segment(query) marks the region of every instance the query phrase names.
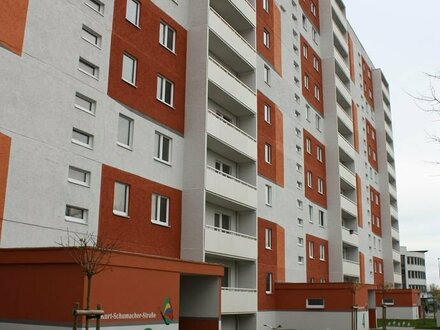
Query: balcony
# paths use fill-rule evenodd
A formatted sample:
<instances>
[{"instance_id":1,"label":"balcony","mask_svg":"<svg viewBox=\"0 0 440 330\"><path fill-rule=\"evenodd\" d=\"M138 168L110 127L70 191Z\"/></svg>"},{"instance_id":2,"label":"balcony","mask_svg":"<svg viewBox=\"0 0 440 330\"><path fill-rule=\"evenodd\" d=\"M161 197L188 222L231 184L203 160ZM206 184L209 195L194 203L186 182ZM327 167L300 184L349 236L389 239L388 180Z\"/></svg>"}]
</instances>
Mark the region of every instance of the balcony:
<instances>
[{"instance_id":1,"label":"balcony","mask_svg":"<svg viewBox=\"0 0 440 330\"><path fill-rule=\"evenodd\" d=\"M340 163L339 166L339 172L341 179L345 180L344 181L355 189L356 187L356 178L354 173L346 167Z\"/></svg>"},{"instance_id":2,"label":"balcony","mask_svg":"<svg viewBox=\"0 0 440 330\"><path fill-rule=\"evenodd\" d=\"M255 115L256 113L257 102L256 93L236 77L220 64L212 58L210 56L208 63L208 76L210 84L209 89L209 96L220 105L227 109L234 109L234 111L237 116L246 115Z\"/></svg>"},{"instance_id":3,"label":"balcony","mask_svg":"<svg viewBox=\"0 0 440 330\"><path fill-rule=\"evenodd\" d=\"M399 231L396 229L392 227L391 228L391 234L392 238L398 241L399 241Z\"/></svg>"},{"instance_id":4,"label":"balcony","mask_svg":"<svg viewBox=\"0 0 440 330\"><path fill-rule=\"evenodd\" d=\"M342 227L342 241L354 246L358 247L359 243L359 240L358 233L352 229L347 229L349 228Z\"/></svg>"},{"instance_id":5,"label":"balcony","mask_svg":"<svg viewBox=\"0 0 440 330\"><path fill-rule=\"evenodd\" d=\"M384 125L385 123L385 131L392 140L393 136L393 135L391 127L385 122Z\"/></svg>"},{"instance_id":6,"label":"balcony","mask_svg":"<svg viewBox=\"0 0 440 330\"><path fill-rule=\"evenodd\" d=\"M207 166L206 179L207 201L211 202L218 205L238 211L255 210L257 206L257 191L256 187L237 178L222 172L210 166Z\"/></svg>"},{"instance_id":7,"label":"balcony","mask_svg":"<svg viewBox=\"0 0 440 330\"><path fill-rule=\"evenodd\" d=\"M394 167L390 164L388 162L387 167L389 175L395 179L396 179L396 175Z\"/></svg>"},{"instance_id":8,"label":"balcony","mask_svg":"<svg viewBox=\"0 0 440 330\"><path fill-rule=\"evenodd\" d=\"M391 111L388 105L384 102L383 101L383 106L385 114L387 115L390 120L391 118Z\"/></svg>"},{"instance_id":9,"label":"balcony","mask_svg":"<svg viewBox=\"0 0 440 330\"><path fill-rule=\"evenodd\" d=\"M211 0L210 3L213 8L232 25L238 30L246 30L252 28L256 26L256 12L254 7L249 1L245 0Z\"/></svg>"},{"instance_id":10,"label":"balcony","mask_svg":"<svg viewBox=\"0 0 440 330\"><path fill-rule=\"evenodd\" d=\"M401 261L400 252L394 249L392 251L393 260L399 262Z\"/></svg>"},{"instance_id":11,"label":"balcony","mask_svg":"<svg viewBox=\"0 0 440 330\"><path fill-rule=\"evenodd\" d=\"M209 14L209 27L212 32L210 35L210 49L231 67L235 72L240 72L254 70L256 67L256 53L254 48L225 20L213 9L211 7Z\"/></svg>"},{"instance_id":12,"label":"balcony","mask_svg":"<svg viewBox=\"0 0 440 330\"><path fill-rule=\"evenodd\" d=\"M352 101L351 94L347 86L342 82L338 76L336 76L336 86L337 90L344 100L344 104L349 104L351 107Z\"/></svg>"},{"instance_id":13,"label":"balcony","mask_svg":"<svg viewBox=\"0 0 440 330\"><path fill-rule=\"evenodd\" d=\"M343 195L341 195L341 209L342 209L351 215L355 217L357 217L357 205L351 200Z\"/></svg>"},{"instance_id":14,"label":"balcony","mask_svg":"<svg viewBox=\"0 0 440 330\"><path fill-rule=\"evenodd\" d=\"M360 275L360 271L359 262L343 259L343 272L344 276L357 277L361 276Z\"/></svg>"},{"instance_id":15,"label":"balcony","mask_svg":"<svg viewBox=\"0 0 440 330\"><path fill-rule=\"evenodd\" d=\"M257 309L257 294L256 289L236 288L227 288L223 287L221 294L221 314L235 314L256 313Z\"/></svg>"},{"instance_id":16,"label":"balcony","mask_svg":"<svg viewBox=\"0 0 440 330\"><path fill-rule=\"evenodd\" d=\"M397 193L396 189L393 185L389 184L389 192L391 196L395 199L397 199Z\"/></svg>"},{"instance_id":17,"label":"balcony","mask_svg":"<svg viewBox=\"0 0 440 330\"><path fill-rule=\"evenodd\" d=\"M208 147L214 151L238 162L245 162L251 160L256 160L257 156L257 146L256 139L220 116L213 111L208 109L207 124L207 134L213 138L208 138Z\"/></svg>"},{"instance_id":18,"label":"balcony","mask_svg":"<svg viewBox=\"0 0 440 330\"><path fill-rule=\"evenodd\" d=\"M387 100L390 100L390 96L389 91L387 87L383 82L382 80L382 90L383 94Z\"/></svg>"},{"instance_id":19,"label":"balcony","mask_svg":"<svg viewBox=\"0 0 440 330\"><path fill-rule=\"evenodd\" d=\"M396 272L392 275L395 277L393 277L395 285L396 283L401 284L402 282L402 277L401 273L396 273Z\"/></svg>"},{"instance_id":20,"label":"balcony","mask_svg":"<svg viewBox=\"0 0 440 330\"><path fill-rule=\"evenodd\" d=\"M339 76L340 75L342 74L345 78L347 80L351 79L350 78L350 72L349 65L347 62L347 60L344 60L344 59L336 48L334 50L334 54L337 66L336 67L336 72Z\"/></svg>"},{"instance_id":21,"label":"balcony","mask_svg":"<svg viewBox=\"0 0 440 330\"><path fill-rule=\"evenodd\" d=\"M344 28L346 31L347 22L345 12L343 11L338 3L338 1L334 0L332 0L332 7L337 19Z\"/></svg>"},{"instance_id":22,"label":"balcony","mask_svg":"<svg viewBox=\"0 0 440 330\"><path fill-rule=\"evenodd\" d=\"M341 134L338 134L338 142L339 148L343 150L346 155L347 155L353 160L355 159L355 155L356 153L351 143L344 138Z\"/></svg>"},{"instance_id":23,"label":"balcony","mask_svg":"<svg viewBox=\"0 0 440 330\"><path fill-rule=\"evenodd\" d=\"M392 217L397 220L398 218L398 213L396 208L392 206L390 206L390 213L391 217Z\"/></svg>"},{"instance_id":24,"label":"balcony","mask_svg":"<svg viewBox=\"0 0 440 330\"><path fill-rule=\"evenodd\" d=\"M340 30L336 23L334 21L333 24L333 32L335 40L335 46L339 48L341 54L342 52L344 55L348 55L349 53L347 40L345 36Z\"/></svg>"},{"instance_id":25,"label":"balcony","mask_svg":"<svg viewBox=\"0 0 440 330\"><path fill-rule=\"evenodd\" d=\"M256 260L257 256L257 238L244 234L208 225L205 226L205 251L210 254L224 256L234 258L252 260Z\"/></svg>"},{"instance_id":26,"label":"balcony","mask_svg":"<svg viewBox=\"0 0 440 330\"><path fill-rule=\"evenodd\" d=\"M388 154L388 156L392 159L394 159L394 151L392 146L388 143L386 143L386 150Z\"/></svg>"},{"instance_id":27,"label":"balcony","mask_svg":"<svg viewBox=\"0 0 440 330\"><path fill-rule=\"evenodd\" d=\"M352 132L353 132L353 123L352 119L349 114L338 105L337 106L337 113L338 117L343 124Z\"/></svg>"}]
</instances>

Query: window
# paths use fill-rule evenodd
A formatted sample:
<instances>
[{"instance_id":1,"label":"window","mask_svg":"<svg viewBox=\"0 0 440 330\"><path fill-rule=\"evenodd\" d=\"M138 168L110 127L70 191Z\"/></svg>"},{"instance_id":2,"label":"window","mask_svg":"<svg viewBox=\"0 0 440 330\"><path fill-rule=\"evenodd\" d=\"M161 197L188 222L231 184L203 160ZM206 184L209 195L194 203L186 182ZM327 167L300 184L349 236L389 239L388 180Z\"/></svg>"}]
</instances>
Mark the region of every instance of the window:
<instances>
[{"instance_id":1,"label":"window","mask_svg":"<svg viewBox=\"0 0 440 330\"><path fill-rule=\"evenodd\" d=\"M296 163L296 170L301 173L302 173L302 165L301 165L298 163Z\"/></svg>"},{"instance_id":2,"label":"window","mask_svg":"<svg viewBox=\"0 0 440 330\"><path fill-rule=\"evenodd\" d=\"M325 247L324 245L320 245L320 259L321 261L325 261Z\"/></svg>"},{"instance_id":3,"label":"window","mask_svg":"<svg viewBox=\"0 0 440 330\"><path fill-rule=\"evenodd\" d=\"M313 206L311 205L310 204L308 208L309 214L309 222L313 223Z\"/></svg>"},{"instance_id":4,"label":"window","mask_svg":"<svg viewBox=\"0 0 440 330\"><path fill-rule=\"evenodd\" d=\"M264 65L264 82L269 85L270 85L270 68L268 66Z\"/></svg>"},{"instance_id":5,"label":"window","mask_svg":"<svg viewBox=\"0 0 440 330\"><path fill-rule=\"evenodd\" d=\"M169 225L169 198L161 195L153 194L152 197L152 215L151 213L152 220L150 220L154 223L164 225Z\"/></svg>"},{"instance_id":6,"label":"window","mask_svg":"<svg viewBox=\"0 0 440 330\"><path fill-rule=\"evenodd\" d=\"M307 30L307 19L305 15L303 13L302 18L302 23L304 30Z\"/></svg>"},{"instance_id":7,"label":"window","mask_svg":"<svg viewBox=\"0 0 440 330\"><path fill-rule=\"evenodd\" d=\"M304 86L308 91L309 89L309 77L306 73L304 76Z\"/></svg>"},{"instance_id":8,"label":"window","mask_svg":"<svg viewBox=\"0 0 440 330\"><path fill-rule=\"evenodd\" d=\"M297 185L297 189L302 190L303 186L303 183L301 181L297 181L296 187Z\"/></svg>"},{"instance_id":9,"label":"window","mask_svg":"<svg viewBox=\"0 0 440 330\"><path fill-rule=\"evenodd\" d=\"M306 138L306 149L307 153L311 154L311 140L308 138Z\"/></svg>"},{"instance_id":10,"label":"window","mask_svg":"<svg viewBox=\"0 0 440 330\"><path fill-rule=\"evenodd\" d=\"M128 216L129 198L129 185L123 183L117 182L115 182L114 189L114 196L113 213L117 215L126 216Z\"/></svg>"},{"instance_id":11,"label":"window","mask_svg":"<svg viewBox=\"0 0 440 330\"><path fill-rule=\"evenodd\" d=\"M312 1L310 5L311 5L311 6L310 10L313 15L316 16L316 6Z\"/></svg>"},{"instance_id":12,"label":"window","mask_svg":"<svg viewBox=\"0 0 440 330\"><path fill-rule=\"evenodd\" d=\"M268 249L272 249L272 230L270 228L266 228L265 231L265 248Z\"/></svg>"},{"instance_id":13,"label":"window","mask_svg":"<svg viewBox=\"0 0 440 330\"><path fill-rule=\"evenodd\" d=\"M91 114L94 114L96 109L96 101L93 100L79 93L76 93L75 96L74 107L80 110L82 110Z\"/></svg>"},{"instance_id":14,"label":"window","mask_svg":"<svg viewBox=\"0 0 440 330\"><path fill-rule=\"evenodd\" d=\"M265 203L266 205L271 206L272 204L272 187L268 185L265 185Z\"/></svg>"},{"instance_id":15,"label":"window","mask_svg":"<svg viewBox=\"0 0 440 330\"><path fill-rule=\"evenodd\" d=\"M69 166L68 175L68 180L69 182L89 187L90 185L90 172L80 169L75 167Z\"/></svg>"},{"instance_id":16,"label":"window","mask_svg":"<svg viewBox=\"0 0 440 330\"><path fill-rule=\"evenodd\" d=\"M305 240L301 237L298 237L297 240L297 245L299 246L303 246L303 241Z\"/></svg>"},{"instance_id":17,"label":"window","mask_svg":"<svg viewBox=\"0 0 440 330\"><path fill-rule=\"evenodd\" d=\"M82 72L93 77L97 79L98 78L99 68L95 65L89 62L82 58L79 59L79 64L78 69Z\"/></svg>"},{"instance_id":18,"label":"window","mask_svg":"<svg viewBox=\"0 0 440 330\"><path fill-rule=\"evenodd\" d=\"M221 286L227 288L225 287L229 287L230 268L225 266L224 269L224 276L222 277Z\"/></svg>"},{"instance_id":19,"label":"window","mask_svg":"<svg viewBox=\"0 0 440 330\"><path fill-rule=\"evenodd\" d=\"M265 162L271 164L272 156L272 152L271 145L266 143L265 146L264 150L265 154Z\"/></svg>"},{"instance_id":20,"label":"window","mask_svg":"<svg viewBox=\"0 0 440 330\"><path fill-rule=\"evenodd\" d=\"M157 99L172 107L173 105L174 83L167 79L161 76L157 76Z\"/></svg>"},{"instance_id":21,"label":"window","mask_svg":"<svg viewBox=\"0 0 440 330\"><path fill-rule=\"evenodd\" d=\"M267 49L268 48L270 47L270 35L268 31L266 30L264 30L263 33L263 43Z\"/></svg>"},{"instance_id":22,"label":"window","mask_svg":"<svg viewBox=\"0 0 440 330\"><path fill-rule=\"evenodd\" d=\"M324 227L325 223L324 215L324 211L320 210L318 212L318 222L319 226Z\"/></svg>"},{"instance_id":23,"label":"window","mask_svg":"<svg viewBox=\"0 0 440 330\"><path fill-rule=\"evenodd\" d=\"M307 45L303 45L303 56L306 58L308 58L308 47Z\"/></svg>"},{"instance_id":24,"label":"window","mask_svg":"<svg viewBox=\"0 0 440 330\"><path fill-rule=\"evenodd\" d=\"M87 218L88 212L86 209L74 206L68 205L66 205L65 214L65 219L69 221L85 223L87 222Z\"/></svg>"},{"instance_id":25,"label":"window","mask_svg":"<svg viewBox=\"0 0 440 330\"><path fill-rule=\"evenodd\" d=\"M214 225L216 228L220 228L226 230L230 230L231 228L230 224L231 220L231 218L230 216L225 214L215 213L214 216Z\"/></svg>"},{"instance_id":26,"label":"window","mask_svg":"<svg viewBox=\"0 0 440 330\"><path fill-rule=\"evenodd\" d=\"M269 12L269 0L263 0L263 9L267 12Z\"/></svg>"},{"instance_id":27,"label":"window","mask_svg":"<svg viewBox=\"0 0 440 330\"><path fill-rule=\"evenodd\" d=\"M122 73L122 80L131 84L134 85L136 84L136 76L137 60L133 57L127 54L123 54Z\"/></svg>"},{"instance_id":28,"label":"window","mask_svg":"<svg viewBox=\"0 0 440 330\"><path fill-rule=\"evenodd\" d=\"M306 107L306 120L310 122L310 108L307 104Z\"/></svg>"},{"instance_id":29,"label":"window","mask_svg":"<svg viewBox=\"0 0 440 330\"><path fill-rule=\"evenodd\" d=\"M392 298L383 298L382 303L384 305L388 305L390 306L394 305L394 299Z\"/></svg>"},{"instance_id":30,"label":"window","mask_svg":"<svg viewBox=\"0 0 440 330\"><path fill-rule=\"evenodd\" d=\"M302 149L299 145L296 145L296 151L299 155L301 153Z\"/></svg>"},{"instance_id":31,"label":"window","mask_svg":"<svg viewBox=\"0 0 440 330\"><path fill-rule=\"evenodd\" d=\"M308 171L307 172L307 186L310 188L314 187L313 186L313 179L312 172Z\"/></svg>"},{"instance_id":32,"label":"window","mask_svg":"<svg viewBox=\"0 0 440 330\"><path fill-rule=\"evenodd\" d=\"M298 259L298 264L304 264L304 257L302 256L298 256L297 261Z\"/></svg>"},{"instance_id":33,"label":"window","mask_svg":"<svg viewBox=\"0 0 440 330\"><path fill-rule=\"evenodd\" d=\"M316 127L318 131L321 131L321 118L317 113L315 116L316 123Z\"/></svg>"},{"instance_id":34,"label":"window","mask_svg":"<svg viewBox=\"0 0 440 330\"><path fill-rule=\"evenodd\" d=\"M265 104L264 105L264 120L268 123L270 124L271 122L271 107L269 105Z\"/></svg>"},{"instance_id":35,"label":"window","mask_svg":"<svg viewBox=\"0 0 440 330\"><path fill-rule=\"evenodd\" d=\"M103 14L104 9L104 5L101 1L97 0L87 0L85 3L86 5L97 12L101 14Z\"/></svg>"},{"instance_id":36,"label":"window","mask_svg":"<svg viewBox=\"0 0 440 330\"><path fill-rule=\"evenodd\" d=\"M75 128L73 128L71 141L74 143L90 149L93 147L93 136L89 134L79 130Z\"/></svg>"},{"instance_id":37,"label":"window","mask_svg":"<svg viewBox=\"0 0 440 330\"><path fill-rule=\"evenodd\" d=\"M82 27L81 38L98 47L99 47L101 43L101 37L99 34L88 27L84 25Z\"/></svg>"},{"instance_id":38,"label":"window","mask_svg":"<svg viewBox=\"0 0 440 330\"><path fill-rule=\"evenodd\" d=\"M297 202L297 207L300 209L304 208L303 207L303 201L298 199Z\"/></svg>"},{"instance_id":39,"label":"window","mask_svg":"<svg viewBox=\"0 0 440 330\"><path fill-rule=\"evenodd\" d=\"M298 226L303 226L303 219L299 218L297 218L297 222Z\"/></svg>"},{"instance_id":40,"label":"window","mask_svg":"<svg viewBox=\"0 0 440 330\"><path fill-rule=\"evenodd\" d=\"M133 135L133 120L121 114L119 114L118 129L118 137L117 144L120 146L125 147L131 149L132 145Z\"/></svg>"},{"instance_id":41,"label":"window","mask_svg":"<svg viewBox=\"0 0 440 330\"><path fill-rule=\"evenodd\" d=\"M319 146L317 146L317 160L321 162L323 161L322 154L322 148Z\"/></svg>"},{"instance_id":42,"label":"window","mask_svg":"<svg viewBox=\"0 0 440 330\"><path fill-rule=\"evenodd\" d=\"M217 161L219 160L215 161L215 169L221 172L226 174L231 175L231 166L228 165L221 161Z\"/></svg>"},{"instance_id":43,"label":"window","mask_svg":"<svg viewBox=\"0 0 440 330\"><path fill-rule=\"evenodd\" d=\"M318 193L320 194L324 194L324 188L323 179L319 177L318 178L317 182L318 184Z\"/></svg>"},{"instance_id":44,"label":"window","mask_svg":"<svg viewBox=\"0 0 440 330\"><path fill-rule=\"evenodd\" d=\"M139 20L140 4L138 1L134 0L127 0L126 13L126 19L133 24L137 26L139 26Z\"/></svg>"},{"instance_id":45,"label":"window","mask_svg":"<svg viewBox=\"0 0 440 330\"><path fill-rule=\"evenodd\" d=\"M155 155L154 159L170 164L171 162L172 140L172 139L156 131L155 136Z\"/></svg>"},{"instance_id":46,"label":"window","mask_svg":"<svg viewBox=\"0 0 440 330\"><path fill-rule=\"evenodd\" d=\"M319 87L315 85L314 91L314 95L317 100L320 101L320 89Z\"/></svg>"},{"instance_id":47,"label":"window","mask_svg":"<svg viewBox=\"0 0 440 330\"><path fill-rule=\"evenodd\" d=\"M317 38L318 34L317 32L313 27L312 30L312 39L317 45Z\"/></svg>"},{"instance_id":48,"label":"window","mask_svg":"<svg viewBox=\"0 0 440 330\"><path fill-rule=\"evenodd\" d=\"M315 57L317 56L313 56L313 66L315 70L319 72L319 60Z\"/></svg>"},{"instance_id":49,"label":"window","mask_svg":"<svg viewBox=\"0 0 440 330\"><path fill-rule=\"evenodd\" d=\"M309 257L310 259L314 259L314 242L310 241L308 243Z\"/></svg>"},{"instance_id":50,"label":"window","mask_svg":"<svg viewBox=\"0 0 440 330\"><path fill-rule=\"evenodd\" d=\"M159 40L160 44L167 48L168 49L173 52L175 52L175 38L176 34L175 30L170 27L170 26L163 22L160 22L160 27Z\"/></svg>"},{"instance_id":51,"label":"window","mask_svg":"<svg viewBox=\"0 0 440 330\"><path fill-rule=\"evenodd\" d=\"M310 298L306 300L306 308L311 309L324 309L325 305L324 303L324 299L320 298Z\"/></svg>"},{"instance_id":52,"label":"window","mask_svg":"<svg viewBox=\"0 0 440 330\"><path fill-rule=\"evenodd\" d=\"M266 273L266 294L271 294L272 292L272 273Z\"/></svg>"}]
</instances>

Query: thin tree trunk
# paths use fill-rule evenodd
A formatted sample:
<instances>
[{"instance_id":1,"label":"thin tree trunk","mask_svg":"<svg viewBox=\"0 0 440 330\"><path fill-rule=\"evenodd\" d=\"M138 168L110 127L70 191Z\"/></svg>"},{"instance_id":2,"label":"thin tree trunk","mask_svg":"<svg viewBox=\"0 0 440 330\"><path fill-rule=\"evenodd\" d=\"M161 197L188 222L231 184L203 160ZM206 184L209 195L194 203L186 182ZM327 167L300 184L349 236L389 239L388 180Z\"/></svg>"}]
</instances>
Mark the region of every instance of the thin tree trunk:
<instances>
[{"instance_id":1,"label":"thin tree trunk","mask_svg":"<svg viewBox=\"0 0 440 330\"><path fill-rule=\"evenodd\" d=\"M87 294L86 309L89 310L90 310L91 291L92 279L92 275L87 274ZM90 329L89 328L89 319L90 318L86 317L86 322L85 327L86 325L86 330Z\"/></svg>"}]
</instances>

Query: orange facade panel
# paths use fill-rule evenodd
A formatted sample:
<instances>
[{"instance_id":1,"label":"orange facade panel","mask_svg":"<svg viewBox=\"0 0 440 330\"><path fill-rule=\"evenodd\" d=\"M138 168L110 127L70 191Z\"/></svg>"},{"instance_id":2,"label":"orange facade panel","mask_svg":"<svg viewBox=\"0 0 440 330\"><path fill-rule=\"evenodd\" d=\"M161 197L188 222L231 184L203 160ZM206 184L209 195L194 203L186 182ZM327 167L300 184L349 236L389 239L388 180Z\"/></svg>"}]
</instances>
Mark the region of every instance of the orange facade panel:
<instances>
[{"instance_id":1,"label":"orange facade panel","mask_svg":"<svg viewBox=\"0 0 440 330\"><path fill-rule=\"evenodd\" d=\"M374 103L373 88L372 71L370 67L368 65L365 59L362 56L362 68L363 86L363 90L364 96L371 107L374 111Z\"/></svg>"},{"instance_id":2,"label":"orange facade panel","mask_svg":"<svg viewBox=\"0 0 440 330\"><path fill-rule=\"evenodd\" d=\"M365 257L363 253L361 252L359 252L359 257L360 275L360 283L365 283Z\"/></svg>"},{"instance_id":3,"label":"orange facade panel","mask_svg":"<svg viewBox=\"0 0 440 330\"><path fill-rule=\"evenodd\" d=\"M359 140L358 121L358 110L356 105L352 100L352 113L353 125L353 129L354 145L355 151L359 153Z\"/></svg>"},{"instance_id":4,"label":"orange facade panel","mask_svg":"<svg viewBox=\"0 0 440 330\"><path fill-rule=\"evenodd\" d=\"M371 166L377 171L378 171L378 163L377 142L377 138L376 131L373 125L367 120L366 121L367 143L367 154L368 160Z\"/></svg>"},{"instance_id":5,"label":"orange facade panel","mask_svg":"<svg viewBox=\"0 0 440 330\"><path fill-rule=\"evenodd\" d=\"M329 281L329 274L328 251L328 241L312 235L306 234L306 270L307 282L312 283L325 283Z\"/></svg>"},{"instance_id":6,"label":"orange facade panel","mask_svg":"<svg viewBox=\"0 0 440 330\"><path fill-rule=\"evenodd\" d=\"M258 120L258 174L265 177L282 187L284 186L284 154L283 131L283 116L276 104L259 91L258 92L257 96Z\"/></svg>"},{"instance_id":7,"label":"orange facade panel","mask_svg":"<svg viewBox=\"0 0 440 330\"><path fill-rule=\"evenodd\" d=\"M355 78L356 74L355 74L354 55L354 48L353 41L350 34L348 34L348 39L349 57L349 63L350 73L350 77L353 82L355 82Z\"/></svg>"},{"instance_id":8,"label":"orange facade panel","mask_svg":"<svg viewBox=\"0 0 440 330\"><path fill-rule=\"evenodd\" d=\"M257 52L264 57L266 61L272 65L279 75L282 75L281 50L281 13L279 8L274 0L268 0L268 9L264 9L262 4L258 2L257 9L257 25L256 29L257 35ZM264 35L265 33L269 35L269 39L268 43L264 44Z\"/></svg>"},{"instance_id":9,"label":"orange facade panel","mask_svg":"<svg viewBox=\"0 0 440 330\"><path fill-rule=\"evenodd\" d=\"M2 0L0 3L0 46L1 46L13 52L18 55L21 55L23 47L27 16L28 6L28 0Z\"/></svg>"},{"instance_id":10,"label":"orange facade panel","mask_svg":"<svg viewBox=\"0 0 440 330\"><path fill-rule=\"evenodd\" d=\"M362 228L363 226L363 216L362 197L362 185L361 178L357 173L356 175L356 188L357 206L357 210L358 226Z\"/></svg>"},{"instance_id":11,"label":"orange facade panel","mask_svg":"<svg viewBox=\"0 0 440 330\"><path fill-rule=\"evenodd\" d=\"M378 236L382 236L382 225L381 212L380 193L376 190L370 185L370 202L371 218L371 222L372 232Z\"/></svg>"},{"instance_id":12,"label":"orange facade panel","mask_svg":"<svg viewBox=\"0 0 440 330\"><path fill-rule=\"evenodd\" d=\"M4 214L6 195L7 183L8 177L10 156L11 146L11 138L8 136L0 133L0 239L1 237L2 225L4 218Z\"/></svg>"},{"instance_id":13,"label":"orange facade panel","mask_svg":"<svg viewBox=\"0 0 440 330\"><path fill-rule=\"evenodd\" d=\"M377 257L373 257L373 264L374 280L374 284L377 285L383 285L384 283L384 270L383 259Z\"/></svg>"},{"instance_id":14,"label":"orange facade panel","mask_svg":"<svg viewBox=\"0 0 440 330\"><path fill-rule=\"evenodd\" d=\"M319 1L317 0L300 0L299 2L301 7L303 11L307 16L311 22L319 31L320 27L319 8Z\"/></svg>"},{"instance_id":15,"label":"orange facade panel","mask_svg":"<svg viewBox=\"0 0 440 330\"><path fill-rule=\"evenodd\" d=\"M187 35L186 30L162 11L150 1L143 1L140 12L140 28L129 22L125 17L127 1L117 0L115 3L110 54L108 94L111 97L165 125L183 134L184 130L185 94ZM122 64L124 54L136 60L137 71L135 84L133 85L122 80ZM160 25L162 21L167 24L176 32L175 43L175 50L171 51L159 43ZM158 99L158 84L159 76L172 83L171 98L170 105Z\"/></svg>"}]
</instances>

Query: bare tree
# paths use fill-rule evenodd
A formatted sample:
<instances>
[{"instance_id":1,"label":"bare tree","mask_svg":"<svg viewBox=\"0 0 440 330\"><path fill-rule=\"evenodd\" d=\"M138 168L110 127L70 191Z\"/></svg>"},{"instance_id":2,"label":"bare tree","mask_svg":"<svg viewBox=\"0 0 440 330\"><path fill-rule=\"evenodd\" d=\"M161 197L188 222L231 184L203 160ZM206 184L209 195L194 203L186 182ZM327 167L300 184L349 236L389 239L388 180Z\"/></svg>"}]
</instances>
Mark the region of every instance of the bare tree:
<instances>
[{"instance_id":1,"label":"bare tree","mask_svg":"<svg viewBox=\"0 0 440 330\"><path fill-rule=\"evenodd\" d=\"M76 233L70 233L68 230L67 237L67 241L58 243L62 247L66 248L72 258L81 268L83 272L87 277L87 290L86 309L90 311L92 279L94 275L98 274L105 270L109 263L113 252L117 250L119 241L105 240L100 239L98 243L97 236L91 233L80 234ZM89 329L89 319L86 317L86 329Z\"/></svg>"},{"instance_id":2,"label":"bare tree","mask_svg":"<svg viewBox=\"0 0 440 330\"><path fill-rule=\"evenodd\" d=\"M433 283L432 282L429 286L429 290L432 295L433 307L434 316L434 320L436 319L437 307L440 302L440 287L437 285Z\"/></svg>"}]
</instances>

